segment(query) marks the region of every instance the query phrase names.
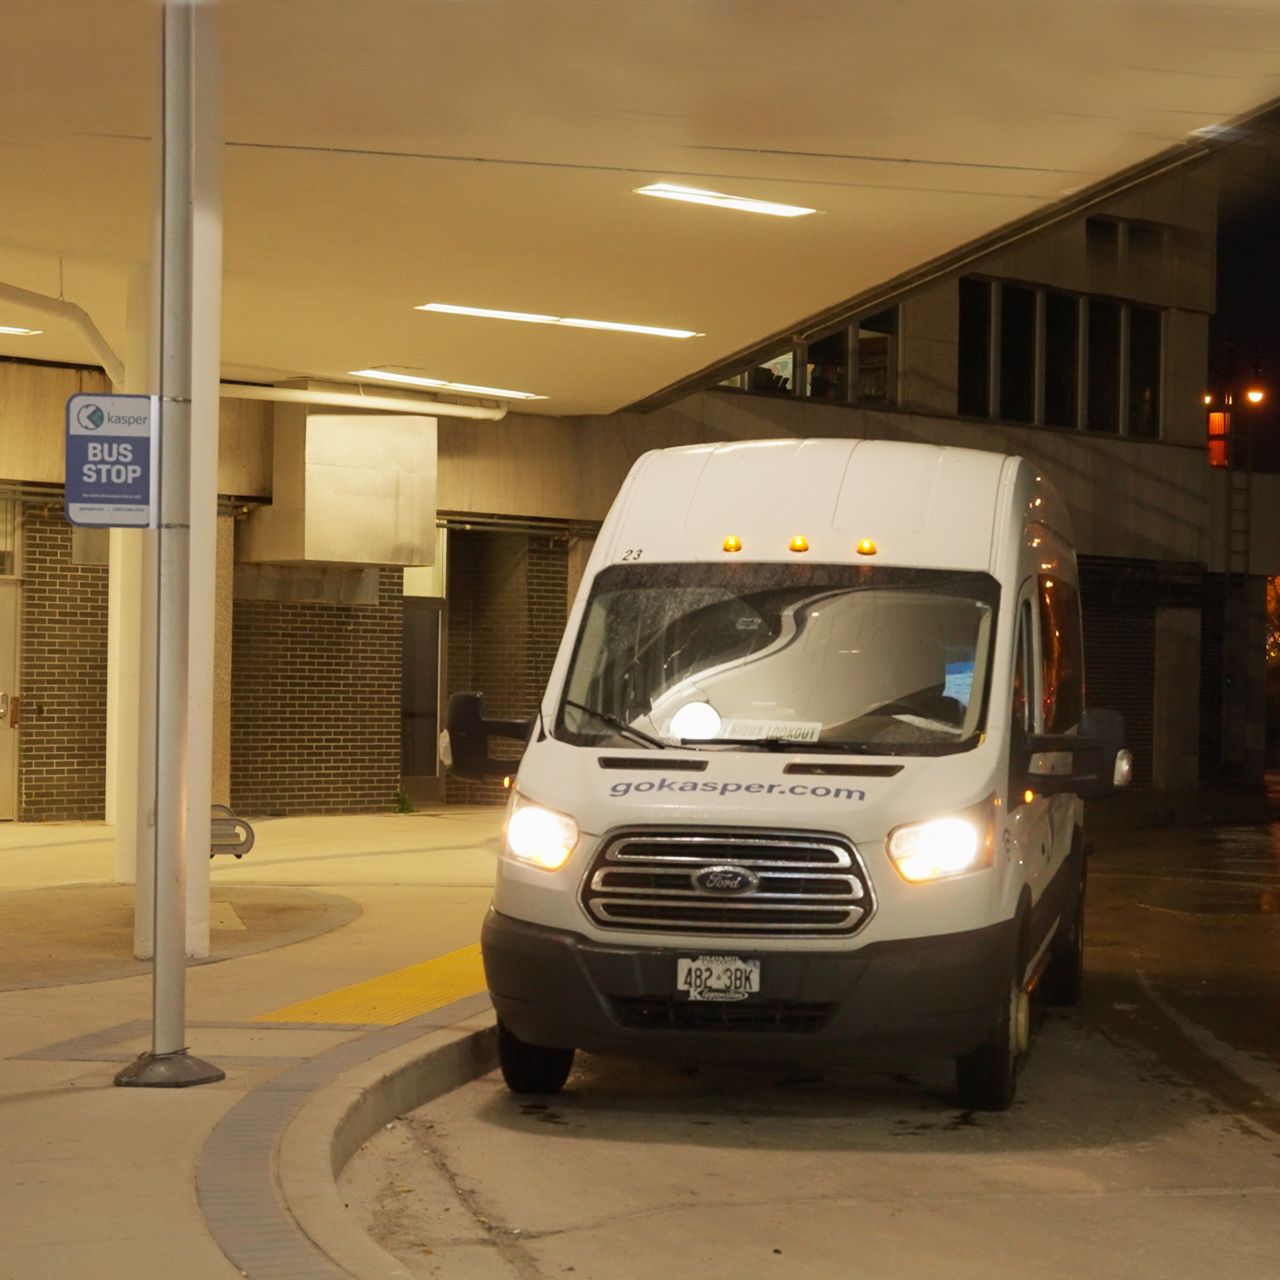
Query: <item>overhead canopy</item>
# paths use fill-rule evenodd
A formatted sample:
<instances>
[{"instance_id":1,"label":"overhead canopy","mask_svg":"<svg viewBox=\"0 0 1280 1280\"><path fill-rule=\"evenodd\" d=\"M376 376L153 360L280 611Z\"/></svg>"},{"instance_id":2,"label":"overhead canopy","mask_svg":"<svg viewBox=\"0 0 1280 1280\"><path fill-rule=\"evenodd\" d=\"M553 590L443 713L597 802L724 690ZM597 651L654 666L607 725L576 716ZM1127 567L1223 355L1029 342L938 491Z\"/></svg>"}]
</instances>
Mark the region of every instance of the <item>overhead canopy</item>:
<instances>
[{"instance_id":1,"label":"overhead canopy","mask_svg":"<svg viewBox=\"0 0 1280 1280\"><path fill-rule=\"evenodd\" d=\"M1222 125L1280 94L1280 5L1260 0L1192 4L1181 0L910 0L773 4L728 0L224 0L225 220L224 374L268 382L302 375L351 381L351 370L399 366L439 380L540 394L528 410L558 414L606 412L646 397L849 297L1170 148L1197 148ZM7 0L0 24L0 281L80 303L118 351L124 348L128 274L148 253L160 7L151 0ZM0 354L77 362L92 360L78 332L4 305L0 324L45 329L38 337L0 336ZM692 330L701 336L680 339L416 311L429 302ZM813 216L782 218L643 197L633 190L659 181L814 208Z\"/></svg>"}]
</instances>

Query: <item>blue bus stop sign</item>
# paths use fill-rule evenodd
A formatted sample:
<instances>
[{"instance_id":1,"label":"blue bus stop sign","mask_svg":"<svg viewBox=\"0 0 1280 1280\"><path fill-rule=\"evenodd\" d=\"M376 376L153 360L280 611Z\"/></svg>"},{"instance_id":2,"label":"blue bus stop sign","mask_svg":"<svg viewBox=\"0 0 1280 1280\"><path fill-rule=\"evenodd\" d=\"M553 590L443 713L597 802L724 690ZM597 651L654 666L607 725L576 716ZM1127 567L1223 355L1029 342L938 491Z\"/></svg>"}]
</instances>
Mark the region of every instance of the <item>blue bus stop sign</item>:
<instances>
[{"instance_id":1,"label":"blue bus stop sign","mask_svg":"<svg viewBox=\"0 0 1280 1280\"><path fill-rule=\"evenodd\" d=\"M65 501L67 518L72 524L100 527L155 527L157 521L153 440L158 417L157 396L76 394L67 400Z\"/></svg>"}]
</instances>

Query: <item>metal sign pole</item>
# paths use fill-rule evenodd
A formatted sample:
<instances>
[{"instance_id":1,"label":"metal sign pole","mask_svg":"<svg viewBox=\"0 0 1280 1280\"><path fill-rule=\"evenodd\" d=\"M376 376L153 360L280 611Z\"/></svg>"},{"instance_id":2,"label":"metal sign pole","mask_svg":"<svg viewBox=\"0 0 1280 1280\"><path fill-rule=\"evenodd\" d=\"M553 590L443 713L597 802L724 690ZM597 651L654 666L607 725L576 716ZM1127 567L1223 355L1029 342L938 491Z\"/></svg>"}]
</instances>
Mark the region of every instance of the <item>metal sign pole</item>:
<instances>
[{"instance_id":1,"label":"metal sign pole","mask_svg":"<svg viewBox=\"0 0 1280 1280\"><path fill-rule=\"evenodd\" d=\"M185 1042L185 999L187 808L186 759L190 573L190 455L193 291L192 286L193 180L196 108L203 96L194 74L197 19L192 3L170 2L163 8L163 169L161 205L159 529L149 536L158 539L158 596L156 745L153 1048L116 1075L117 1085L179 1087L221 1080L225 1072L188 1054Z\"/></svg>"}]
</instances>

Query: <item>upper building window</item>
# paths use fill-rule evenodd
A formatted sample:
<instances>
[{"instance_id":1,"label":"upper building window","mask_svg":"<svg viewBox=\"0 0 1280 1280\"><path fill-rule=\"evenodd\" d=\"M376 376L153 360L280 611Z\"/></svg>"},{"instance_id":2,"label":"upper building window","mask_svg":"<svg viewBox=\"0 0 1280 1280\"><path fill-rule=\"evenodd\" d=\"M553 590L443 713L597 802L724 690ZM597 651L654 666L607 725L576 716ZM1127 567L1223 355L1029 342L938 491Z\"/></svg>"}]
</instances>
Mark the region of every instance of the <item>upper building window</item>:
<instances>
[{"instance_id":1,"label":"upper building window","mask_svg":"<svg viewBox=\"0 0 1280 1280\"><path fill-rule=\"evenodd\" d=\"M1029 423L1035 421L1036 341L1036 291L1031 288L1003 284L1000 289L1000 363L1000 394L999 417L1007 421Z\"/></svg>"},{"instance_id":2,"label":"upper building window","mask_svg":"<svg viewBox=\"0 0 1280 1280\"><path fill-rule=\"evenodd\" d=\"M1132 306L1129 311L1128 374L1128 430L1131 435L1151 438L1159 435L1161 366L1161 339L1162 317L1158 311Z\"/></svg>"},{"instance_id":3,"label":"upper building window","mask_svg":"<svg viewBox=\"0 0 1280 1280\"><path fill-rule=\"evenodd\" d=\"M856 399L859 404L870 405L896 404L898 311L895 307L858 320L857 328L858 372L857 376Z\"/></svg>"},{"instance_id":4,"label":"upper building window","mask_svg":"<svg viewBox=\"0 0 1280 1280\"><path fill-rule=\"evenodd\" d=\"M1087 311L1087 428L1099 431L1118 432L1120 419L1120 309L1117 303L1100 299L1089 299Z\"/></svg>"},{"instance_id":5,"label":"upper building window","mask_svg":"<svg viewBox=\"0 0 1280 1280\"><path fill-rule=\"evenodd\" d=\"M788 395L793 394L795 386L795 355L793 351L786 351L747 371L747 390L754 392Z\"/></svg>"},{"instance_id":6,"label":"upper building window","mask_svg":"<svg viewBox=\"0 0 1280 1280\"><path fill-rule=\"evenodd\" d=\"M963 415L985 417L991 414L990 385L991 357L992 286L989 281L977 279L962 279L959 283L959 319L958 412Z\"/></svg>"},{"instance_id":7,"label":"upper building window","mask_svg":"<svg viewBox=\"0 0 1280 1280\"><path fill-rule=\"evenodd\" d=\"M739 373L723 378L717 385L761 394L790 395L831 403L870 406L892 405L898 403L898 309L894 307L860 318Z\"/></svg>"},{"instance_id":8,"label":"upper building window","mask_svg":"<svg viewBox=\"0 0 1280 1280\"><path fill-rule=\"evenodd\" d=\"M1044 329L1045 338L1043 423L1049 426L1072 428L1076 426L1078 417L1079 355L1079 299L1072 295L1048 292L1045 298Z\"/></svg>"},{"instance_id":9,"label":"upper building window","mask_svg":"<svg viewBox=\"0 0 1280 1280\"><path fill-rule=\"evenodd\" d=\"M806 354L806 381L805 394L812 399L843 403L847 401L849 382L849 332L843 328L808 344Z\"/></svg>"},{"instance_id":10,"label":"upper building window","mask_svg":"<svg viewBox=\"0 0 1280 1280\"><path fill-rule=\"evenodd\" d=\"M957 349L957 412L963 415L1013 422L1126 434L1154 439L1160 435L1163 317L1160 311L1101 297L1083 297L1021 284L966 278L959 281Z\"/></svg>"}]
</instances>

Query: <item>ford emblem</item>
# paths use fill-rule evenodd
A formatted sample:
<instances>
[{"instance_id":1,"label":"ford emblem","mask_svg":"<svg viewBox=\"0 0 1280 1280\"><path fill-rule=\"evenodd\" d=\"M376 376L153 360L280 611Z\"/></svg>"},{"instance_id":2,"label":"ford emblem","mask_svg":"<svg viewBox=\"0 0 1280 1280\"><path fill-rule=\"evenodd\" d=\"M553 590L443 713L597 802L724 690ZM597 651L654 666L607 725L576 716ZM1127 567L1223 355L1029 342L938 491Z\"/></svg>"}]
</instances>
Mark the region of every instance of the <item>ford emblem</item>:
<instances>
[{"instance_id":1,"label":"ford emblem","mask_svg":"<svg viewBox=\"0 0 1280 1280\"><path fill-rule=\"evenodd\" d=\"M757 890L759 886L759 877L752 871L744 867L729 865L714 865L701 869L694 877L694 882L698 888L707 893L730 895L739 895Z\"/></svg>"}]
</instances>

